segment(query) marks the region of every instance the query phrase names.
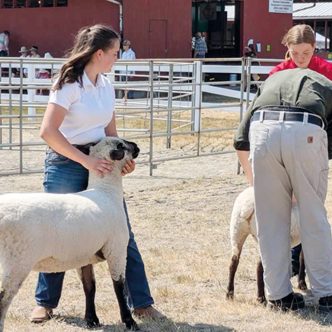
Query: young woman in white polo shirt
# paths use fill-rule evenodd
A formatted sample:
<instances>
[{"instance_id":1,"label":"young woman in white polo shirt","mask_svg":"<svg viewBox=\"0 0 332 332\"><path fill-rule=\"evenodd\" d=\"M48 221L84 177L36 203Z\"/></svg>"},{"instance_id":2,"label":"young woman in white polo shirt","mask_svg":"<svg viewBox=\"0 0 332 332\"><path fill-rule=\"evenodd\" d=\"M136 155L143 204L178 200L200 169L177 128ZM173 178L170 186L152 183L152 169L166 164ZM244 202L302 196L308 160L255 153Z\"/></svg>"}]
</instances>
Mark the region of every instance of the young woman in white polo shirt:
<instances>
[{"instance_id":1,"label":"young woman in white polo shirt","mask_svg":"<svg viewBox=\"0 0 332 332\"><path fill-rule=\"evenodd\" d=\"M46 192L59 193L68 193L81 191L86 189L88 181L88 172L94 172L101 175L113 171L110 162L87 155L90 143L95 143L105 136L117 136L114 110L115 102L114 89L110 81L101 74L110 71L117 58L120 45L118 34L108 27L101 25L96 25L91 27L81 29L76 37L74 45L68 59L61 69L57 80L51 91L49 101L41 127L41 136L47 143L49 147L46 156L45 165L44 188ZM128 252L126 278L128 293L128 301L137 315L157 318L162 315L151 305L155 302L151 296L141 256L139 252L128 219L128 224L130 231L130 240L128 246ZM52 317L52 309L57 307L61 294L64 273L40 273L35 295L37 306L33 311L31 317L31 322L42 322ZM127 162L122 171L123 175L130 173L135 169L135 162Z\"/></svg>"}]
</instances>

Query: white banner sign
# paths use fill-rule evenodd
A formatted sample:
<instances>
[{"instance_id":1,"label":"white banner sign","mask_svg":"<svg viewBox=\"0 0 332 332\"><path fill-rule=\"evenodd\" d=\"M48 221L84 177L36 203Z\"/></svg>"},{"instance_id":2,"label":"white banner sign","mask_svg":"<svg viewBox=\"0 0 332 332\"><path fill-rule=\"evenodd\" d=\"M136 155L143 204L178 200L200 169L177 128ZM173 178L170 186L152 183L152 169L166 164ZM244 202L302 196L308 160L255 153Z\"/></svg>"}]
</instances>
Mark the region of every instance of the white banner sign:
<instances>
[{"instance_id":1,"label":"white banner sign","mask_svg":"<svg viewBox=\"0 0 332 332\"><path fill-rule=\"evenodd\" d=\"M293 0L269 0L269 12L272 13L286 13L290 14L293 13Z\"/></svg>"}]
</instances>

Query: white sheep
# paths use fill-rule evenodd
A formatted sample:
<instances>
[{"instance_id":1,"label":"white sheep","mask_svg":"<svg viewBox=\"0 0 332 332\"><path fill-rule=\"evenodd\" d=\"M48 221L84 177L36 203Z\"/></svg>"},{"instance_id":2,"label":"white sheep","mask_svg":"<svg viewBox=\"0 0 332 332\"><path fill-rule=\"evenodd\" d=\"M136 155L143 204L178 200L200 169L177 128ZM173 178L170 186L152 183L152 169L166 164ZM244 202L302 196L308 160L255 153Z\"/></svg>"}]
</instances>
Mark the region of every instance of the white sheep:
<instances>
[{"instance_id":1,"label":"white sheep","mask_svg":"<svg viewBox=\"0 0 332 332\"><path fill-rule=\"evenodd\" d=\"M139 149L136 144L114 137L106 137L90 149L90 154L102 158L113 161L114 165L112 172L102 178L90 173L88 186L87 190L73 194L29 193L21 193L5 194L0 196L0 262L3 274L1 279L0 298L0 331L3 331L5 315L12 300L31 270L43 272L60 272L75 268L84 267L82 271L83 283L87 298L87 305L85 318L90 326L100 324L95 312L94 301L95 289L92 266L88 266L106 259L113 282L120 308L121 317L127 328L138 329L126 304L124 292L124 283L129 233L123 203L123 194L121 170L126 161L138 157Z\"/></svg>"},{"instance_id":2,"label":"white sheep","mask_svg":"<svg viewBox=\"0 0 332 332\"><path fill-rule=\"evenodd\" d=\"M226 297L229 299L233 299L234 295L234 280L244 242L250 233L257 243L257 232L255 218L254 192L253 187L247 188L239 194L235 201L232 212L230 226L230 234L232 253L231 263L229 269L229 280ZM297 205L292 206L291 227L291 246L294 247L300 243L299 217L299 213ZM261 259L260 258L257 267L257 300L261 303L265 303L266 301L264 289L263 270ZM307 289L305 278L303 253L301 251L300 260L300 269L298 277L298 287L303 290Z\"/></svg>"}]
</instances>

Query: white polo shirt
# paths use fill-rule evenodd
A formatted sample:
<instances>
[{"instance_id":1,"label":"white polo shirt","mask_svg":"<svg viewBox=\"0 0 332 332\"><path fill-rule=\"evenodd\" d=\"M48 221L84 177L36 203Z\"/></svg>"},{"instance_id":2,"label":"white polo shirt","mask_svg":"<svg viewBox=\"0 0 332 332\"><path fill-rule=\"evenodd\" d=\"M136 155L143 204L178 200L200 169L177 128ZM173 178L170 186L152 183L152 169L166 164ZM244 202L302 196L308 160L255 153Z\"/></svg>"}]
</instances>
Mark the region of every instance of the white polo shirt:
<instances>
[{"instance_id":1,"label":"white polo shirt","mask_svg":"<svg viewBox=\"0 0 332 332\"><path fill-rule=\"evenodd\" d=\"M104 75L99 75L97 81L96 86L91 82L85 72L82 77L83 86L81 88L78 82L64 84L61 90L51 91L49 99L49 103L54 103L66 109L67 113L59 129L66 139L72 144L76 144L83 145L88 143L95 142L106 136L105 132L105 128L111 121L113 116L115 104L115 94L114 89L110 81Z\"/></svg>"}]
</instances>

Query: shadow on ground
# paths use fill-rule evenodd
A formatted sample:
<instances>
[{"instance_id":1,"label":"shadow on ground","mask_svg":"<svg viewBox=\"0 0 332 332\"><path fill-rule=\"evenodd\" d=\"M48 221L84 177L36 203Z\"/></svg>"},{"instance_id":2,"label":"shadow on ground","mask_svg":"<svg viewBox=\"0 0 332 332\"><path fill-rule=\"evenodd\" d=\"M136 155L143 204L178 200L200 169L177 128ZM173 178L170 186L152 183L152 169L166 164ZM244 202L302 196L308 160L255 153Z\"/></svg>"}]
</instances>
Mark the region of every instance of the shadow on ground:
<instances>
[{"instance_id":1,"label":"shadow on ground","mask_svg":"<svg viewBox=\"0 0 332 332\"><path fill-rule=\"evenodd\" d=\"M142 322L138 320L137 322L141 331L144 332L228 332L235 331L235 329L230 327L222 326L218 326L210 324L200 323L195 324L191 324L183 322L174 322L169 319L164 319L160 321L153 321L151 320ZM81 328L85 328L91 331L119 332L125 330L123 324L106 324L92 329L88 329L85 321L83 318L71 316L63 316L59 317L55 316L58 321L72 326L76 326Z\"/></svg>"}]
</instances>

